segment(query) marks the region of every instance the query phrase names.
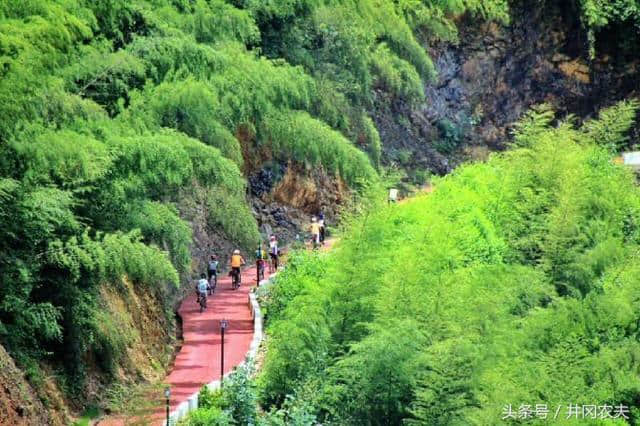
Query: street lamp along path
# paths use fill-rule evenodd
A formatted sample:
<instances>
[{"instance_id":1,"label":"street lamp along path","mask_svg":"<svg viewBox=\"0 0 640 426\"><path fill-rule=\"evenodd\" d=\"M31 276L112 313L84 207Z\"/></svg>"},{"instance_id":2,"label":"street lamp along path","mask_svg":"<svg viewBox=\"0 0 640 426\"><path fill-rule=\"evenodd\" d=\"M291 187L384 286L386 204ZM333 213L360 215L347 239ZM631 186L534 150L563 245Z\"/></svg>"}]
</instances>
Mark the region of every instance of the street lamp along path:
<instances>
[{"instance_id":1,"label":"street lamp along path","mask_svg":"<svg viewBox=\"0 0 640 426\"><path fill-rule=\"evenodd\" d=\"M222 319L220 322L221 338L221 357L220 384L221 389L223 387L224 369L224 337L225 331L228 326L228 322L226 319Z\"/></svg>"},{"instance_id":2,"label":"street lamp along path","mask_svg":"<svg viewBox=\"0 0 640 426\"><path fill-rule=\"evenodd\" d=\"M164 390L164 394L166 401L166 426L170 426L170 403L171 389L168 385Z\"/></svg>"}]
</instances>

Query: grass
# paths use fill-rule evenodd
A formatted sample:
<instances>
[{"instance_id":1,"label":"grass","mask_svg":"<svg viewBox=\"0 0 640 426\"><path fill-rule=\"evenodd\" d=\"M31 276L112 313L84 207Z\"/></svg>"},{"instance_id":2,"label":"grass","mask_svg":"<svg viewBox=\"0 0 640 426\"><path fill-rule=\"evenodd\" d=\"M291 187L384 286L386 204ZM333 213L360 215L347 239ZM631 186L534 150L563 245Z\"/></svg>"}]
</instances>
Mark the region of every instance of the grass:
<instances>
[{"instance_id":1,"label":"grass","mask_svg":"<svg viewBox=\"0 0 640 426\"><path fill-rule=\"evenodd\" d=\"M112 414L117 416L122 415L127 417L131 424L144 424L148 420L148 416L154 413L156 409L164 404L162 394L165 387L164 383L130 385L126 385L117 383L111 386L107 391L107 406Z\"/></svg>"},{"instance_id":2,"label":"grass","mask_svg":"<svg viewBox=\"0 0 640 426\"><path fill-rule=\"evenodd\" d=\"M76 421L72 423L72 426L88 426L91 424L91 420L97 419L101 415L100 409L96 406L89 406L83 413L81 417Z\"/></svg>"}]
</instances>

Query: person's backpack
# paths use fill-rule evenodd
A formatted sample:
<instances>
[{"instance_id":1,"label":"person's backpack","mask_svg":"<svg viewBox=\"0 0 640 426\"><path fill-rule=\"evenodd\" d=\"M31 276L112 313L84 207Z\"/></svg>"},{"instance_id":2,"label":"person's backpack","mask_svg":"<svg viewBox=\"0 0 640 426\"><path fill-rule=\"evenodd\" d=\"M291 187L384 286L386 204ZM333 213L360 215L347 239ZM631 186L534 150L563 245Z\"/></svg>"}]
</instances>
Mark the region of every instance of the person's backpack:
<instances>
[{"instance_id":1,"label":"person's backpack","mask_svg":"<svg viewBox=\"0 0 640 426\"><path fill-rule=\"evenodd\" d=\"M209 262L209 269L210 271L214 271L217 270L218 262L219 261L213 261L213 260Z\"/></svg>"}]
</instances>

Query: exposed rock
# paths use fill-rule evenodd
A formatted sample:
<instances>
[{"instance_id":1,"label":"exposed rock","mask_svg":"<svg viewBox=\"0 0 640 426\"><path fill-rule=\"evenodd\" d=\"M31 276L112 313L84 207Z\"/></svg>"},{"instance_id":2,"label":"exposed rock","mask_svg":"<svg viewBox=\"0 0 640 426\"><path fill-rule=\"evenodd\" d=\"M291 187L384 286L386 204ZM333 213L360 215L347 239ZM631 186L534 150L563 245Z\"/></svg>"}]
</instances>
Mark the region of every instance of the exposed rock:
<instances>
[{"instance_id":1,"label":"exposed rock","mask_svg":"<svg viewBox=\"0 0 640 426\"><path fill-rule=\"evenodd\" d=\"M468 146L486 146L492 149L504 149L512 125L529 107L543 102L552 104L560 113L572 113L581 118L589 118L600 109L618 100L640 94L639 57L622 56L619 51L620 40L612 39L598 46L598 60L593 62L588 60L587 37L573 2L547 1L544 8L534 0L511 2L512 17L509 26L483 22L467 16L458 20L459 44L441 43L432 45L429 51L438 72L438 81L425 87L425 104L414 108L384 94L376 93L372 114L380 131L385 161L407 168L425 167L436 173L446 173L454 166L468 159ZM451 124L463 135L459 141L441 141L445 136L437 128L444 122ZM407 150L411 155L397 155ZM408 159L405 165L397 158Z\"/></svg>"},{"instance_id":2,"label":"exposed rock","mask_svg":"<svg viewBox=\"0 0 640 426\"><path fill-rule=\"evenodd\" d=\"M281 246L291 243L306 231L311 216L323 211L328 224L334 223L339 208L348 194L348 189L339 177L327 175L320 167L305 169L301 167L296 167L290 164L280 170L287 170L279 181L270 181L271 191L252 191L252 206L262 234L265 239L270 235L275 234L278 238ZM255 175L260 179L270 178L268 174L259 173Z\"/></svg>"},{"instance_id":3,"label":"exposed rock","mask_svg":"<svg viewBox=\"0 0 640 426\"><path fill-rule=\"evenodd\" d=\"M311 212L319 209L320 198L318 192L318 188L315 182L309 177L297 173L290 167L283 178L274 189L273 194L273 199L280 203L288 205L301 210Z\"/></svg>"},{"instance_id":4,"label":"exposed rock","mask_svg":"<svg viewBox=\"0 0 640 426\"><path fill-rule=\"evenodd\" d=\"M579 59L573 59L575 60L560 63L558 66L561 71L568 77L577 79L581 82L586 84L590 83L590 78L589 74L590 70L588 66Z\"/></svg>"},{"instance_id":5,"label":"exposed rock","mask_svg":"<svg viewBox=\"0 0 640 426\"><path fill-rule=\"evenodd\" d=\"M286 170L285 165L276 165L276 172L273 167L265 167L248 177L250 192L253 197L260 197L270 192L278 179L285 174Z\"/></svg>"},{"instance_id":6,"label":"exposed rock","mask_svg":"<svg viewBox=\"0 0 640 426\"><path fill-rule=\"evenodd\" d=\"M557 63L562 62L566 62L571 60L572 59L568 56L564 54L559 53L555 53L550 61Z\"/></svg>"}]
</instances>

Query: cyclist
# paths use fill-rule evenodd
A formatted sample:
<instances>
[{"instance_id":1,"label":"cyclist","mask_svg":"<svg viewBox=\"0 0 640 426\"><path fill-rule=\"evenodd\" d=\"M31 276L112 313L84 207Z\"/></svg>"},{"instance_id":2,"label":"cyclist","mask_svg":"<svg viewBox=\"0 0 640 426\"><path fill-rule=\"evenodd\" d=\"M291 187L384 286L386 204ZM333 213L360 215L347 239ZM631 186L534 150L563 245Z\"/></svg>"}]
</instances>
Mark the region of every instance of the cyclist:
<instances>
[{"instance_id":1,"label":"cyclist","mask_svg":"<svg viewBox=\"0 0 640 426\"><path fill-rule=\"evenodd\" d=\"M316 216L312 217L312 222L310 228L311 233L312 237L313 249L317 248L320 240L319 241L320 231L320 225L318 222Z\"/></svg>"},{"instance_id":2,"label":"cyclist","mask_svg":"<svg viewBox=\"0 0 640 426\"><path fill-rule=\"evenodd\" d=\"M236 249L230 259L231 271L232 276L235 278L235 283L232 282L233 289L237 289L240 285L241 279L241 273L240 269L245 263L245 259L240 255L240 250Z\"/></svg>"},{"instance_id":3,"label":"cyclist","mask_svg":"<svg viewBox=\"0 0 640 426\"><path fill-rule=\"evenodd\" d=\"M278 243L275 235L271 235L270 239L269 248L269 254L271 261L269 265L270 267L270 273L277 271L278 265L279 250L278 249Z\"/></svg>"},{"instance_id":4,"label":"cyclist","mask_svg":"<svg viewBox=\"0 0 640 426\"><path fill-rule=\"evenodd\" d=\"M209 285L205 275L204 273L200 275L202 276L198 282L197 287L198 295L197 299L197 303L200 303L202 298L204 301L204 306L206 306L206 302L208 285Z\"/></svg>"},{"instance_id":5,"label":"cyclist","mask_svg":"<svg viewBox=\"0 0 640 426\"><path fill-rule=\"evenodd\" d=\"M263 248L262 242L260 242L257 249L255 253L256 259L256 264L257 278L258 286L261 279L264 279L265 260L266 254Z\"/></svg>"},{"instance_id":6,"label":"cyclist","mask_svg":"<svg viewBox=\"0 0 640 426\"><path fill-rule=\"evenodd\" d=\"M211 257L208 263L208 282L210 283L211 291L215 291L215 289L217 282L217 271L219 262L217 260L215 255L211 255ZM213 281L212 283L212 279L213 277Z\"/></svg>"}]
</instances>

